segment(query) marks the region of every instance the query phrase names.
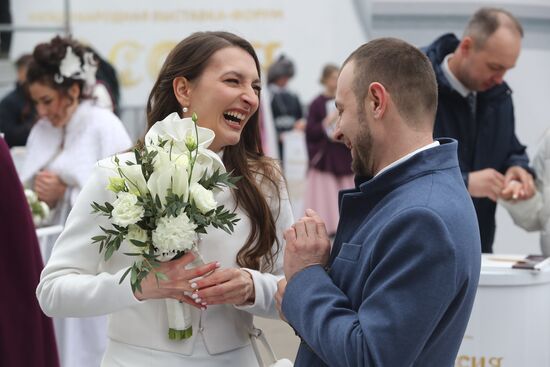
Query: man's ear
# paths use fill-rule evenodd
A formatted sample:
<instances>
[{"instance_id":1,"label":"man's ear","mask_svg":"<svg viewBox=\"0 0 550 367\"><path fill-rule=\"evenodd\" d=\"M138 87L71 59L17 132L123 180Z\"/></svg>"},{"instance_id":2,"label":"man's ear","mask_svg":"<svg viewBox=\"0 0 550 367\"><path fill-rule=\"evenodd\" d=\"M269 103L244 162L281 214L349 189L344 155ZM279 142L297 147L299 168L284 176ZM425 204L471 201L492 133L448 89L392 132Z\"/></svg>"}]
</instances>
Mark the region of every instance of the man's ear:
<instances>
[{"instance_id":1,"label":"man's ear","mask_svg":"<svg viewBox=\"0 0 550 367\"><path fill-rule=\"evenodd\" d=\"M173 88L174 94L180 105L185 107L189 107L190 103L190 99L191 83L184 77L176 77L173 81Z\"/></svg>"},{"instance_id":2,"label":"man's ear","mask_svg":"<svg viewBox=\"0 0 550 367\"><path fill-rule=\"evenodd\" d=\"M461 53L465 56L469 55L472 51L474 47L474 42L473 38L469 36L465 36L461 41L458 47Z\"/></svg>"},{"instance_id":3,"label":"man's ear","mask_svg":"<svg viewBox=\"0 0 550 367\"><path fill-rule=\"evenodd\" d=\"M380 82L374 82L369 85L366 104L372 115L376 119L381 119L384 115L386 111L388 105L389 95L385 88Z\"/></svg>"}]
</instances>

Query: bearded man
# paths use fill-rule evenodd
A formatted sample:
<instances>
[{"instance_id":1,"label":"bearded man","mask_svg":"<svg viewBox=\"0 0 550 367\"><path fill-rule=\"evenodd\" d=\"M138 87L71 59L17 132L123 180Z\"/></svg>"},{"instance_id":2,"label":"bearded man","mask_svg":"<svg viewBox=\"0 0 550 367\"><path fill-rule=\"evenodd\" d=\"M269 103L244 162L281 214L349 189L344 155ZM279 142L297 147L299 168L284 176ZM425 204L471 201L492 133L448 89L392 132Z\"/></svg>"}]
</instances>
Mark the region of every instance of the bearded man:
<instances>
[{"instance_id":1,"label":"bearded man","mask_svg":"<svg viewBox=\"0 0 550 367\"><path fill-rule=\"evenodd\" d=\"M341 140L351 149L357 188L340 193L340 220L332 249L324 224L314 211L307 210L305 216L285 232L284 279L280 283L276 297L281 313L302 339L295 366L453 366L472 308L480 271L480 237L473 205L462 179L457 156L457 141L444 138L433 141L433 128L437 105L437 87L434 73L428 58L415 47L397 39L381 38L360 47L348 57L338 78L336 104L339 115L335 137Z\"/></svg>"}]
</instances>

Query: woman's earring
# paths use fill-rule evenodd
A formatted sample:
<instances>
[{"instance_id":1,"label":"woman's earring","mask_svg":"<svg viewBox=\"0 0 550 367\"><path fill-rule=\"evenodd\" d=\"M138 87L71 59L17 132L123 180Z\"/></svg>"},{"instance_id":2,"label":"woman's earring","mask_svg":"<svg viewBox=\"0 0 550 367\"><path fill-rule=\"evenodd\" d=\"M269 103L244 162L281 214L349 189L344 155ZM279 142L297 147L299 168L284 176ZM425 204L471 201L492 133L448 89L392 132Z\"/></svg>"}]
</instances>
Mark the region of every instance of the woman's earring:
<instances>
[{"instance_id":1,"label":"woman's earring","mask_svg":"<svg viewBox=\"0 0 550 367\"><path fill-rule=\"evenodd\" d=\"M183 106L185 107L182 108L182 112L185 113L189 112L188 111L188 107Z\"/></svg>"}]
</instances>

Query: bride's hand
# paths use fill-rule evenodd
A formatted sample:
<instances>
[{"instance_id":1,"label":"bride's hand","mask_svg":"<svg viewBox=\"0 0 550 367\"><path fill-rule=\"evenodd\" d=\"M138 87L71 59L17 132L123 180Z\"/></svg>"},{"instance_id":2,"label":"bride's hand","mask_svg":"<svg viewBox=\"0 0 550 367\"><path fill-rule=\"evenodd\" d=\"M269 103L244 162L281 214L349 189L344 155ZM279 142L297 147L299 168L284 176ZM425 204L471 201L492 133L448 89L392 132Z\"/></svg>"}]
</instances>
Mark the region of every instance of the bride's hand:
<instances>
[{"instance_id":1,"label":"bride's hand","mask_svg":"<svg viewBox=\"0 0 550 367\"><path fill-rule=\"evenodd\" d=\"M167 262L163 262L156 270L166 275L169 280L157 280L155 276L154 272L150 272L141 282L142 292L136 291L134 294L138 300L171 298L187 303L198 308L202 307L196 301L187 295L191 295L194 290L191 286L190 280L203 276L219 267L219 263L213 262L193 268L187 269L184 268L195 259L193 253L187 253L179 259Z\"/></svg>"},{"instance_id":2,"label":"bride's hand","mask_svg":"<svg viewBox=\"0 0 550 367\"><path fill-rule=\"evenodd\" d=\"M240 305L254 303L255 299L255 291L252 276L248 271L237 268L230 268L228 269L218 269L211 274L196 282L197 295L203 305L226 304L231 304Z\"/></svg>"}]
</instances>

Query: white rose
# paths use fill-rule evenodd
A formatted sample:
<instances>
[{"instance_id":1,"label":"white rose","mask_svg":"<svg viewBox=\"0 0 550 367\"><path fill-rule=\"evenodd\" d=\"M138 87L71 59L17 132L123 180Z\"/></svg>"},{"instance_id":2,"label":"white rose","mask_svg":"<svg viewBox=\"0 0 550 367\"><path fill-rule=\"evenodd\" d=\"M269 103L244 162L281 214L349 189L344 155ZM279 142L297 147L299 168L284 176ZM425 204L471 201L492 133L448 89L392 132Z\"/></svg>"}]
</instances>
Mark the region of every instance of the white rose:
<instances>
[{"instance_id":1,"label":"white rose","mask_svg":"<svg viewBox=\"0 0 550 367\"><path fill-rule=\"evenodd\" d=\"M113 222L118 225L125 226L136 223L143 217L144 213L144 208L137 204L137 197L133 194L125 192L118 193L118 197L112 204L114 208L111 213L113 218Z\"/></svg>"},{"instance_id":2,"label":"white rose","mask_svg":"<svg viewBox=\"0 0 550 367\"><path fill-rule=\"evenodd\" d=\"M158 248L158 253L167 253L188 250L193 247L193 243L196 237L195 231L196 225L190 221L186 214L182 212L176 217L163 217L158 220L156 229L152 233L152 238L154 246Z\"/></svg>"},{"instance_id":3,"label":"white rose","mask_svg":"<svg viewBox=\"0 0 550 367\"><path fill-rule=\"evenodd\" d=\"M206 189L199 183L193 183L190 187L190 197L200 211L204 214L216 208L218 203L214 200L213 192Z\"/></svg>"},{"instance_id":4,"label":"white rose","mask_svg":"<svg viewBox=\"0 0 550 367\"><path fill-rule=\"evenodd\" d=\"M128 226L128 233L126 239L128 240L130 247L133 252L142 252L147 248L145 247L140 247L133 245L131 241L129 240L136 240L141 242L145 242L148 240L147 231L138 226L138 225L133 224Z\"/></svg>"},{"instance_id":5,"label":"white rose","mask_svg":"<svg viewBox=\"0 0 550 367\"><path fill-rule=\"evenodd\" d=\"M32 214L33 224L34 222L35 227L37 227L41 225L43 219L39 215L35 214Z\"/></svg>"},{"instance_id":6,"label":"white rose","mask_svg":"<svg viewBox=\"0 0 550 367\"><path fill-rule=\"evenodd\" d=\"M49 206L44 202L42 201L40 201L40 205L42 212L42 218L45 219L49 216L50 210Z\"/></svg>"},{"instance_id":7,"label":"white rose","mask_svg":"<svg viewBox=\"0 0 550 367\"><path fill-rule=\"evenodd\" d=\"M38 200L36 193L32 190L28 189L25 189L24 191L27 201L30 203L34 202Z\"/></svg>"}]
</instances>

